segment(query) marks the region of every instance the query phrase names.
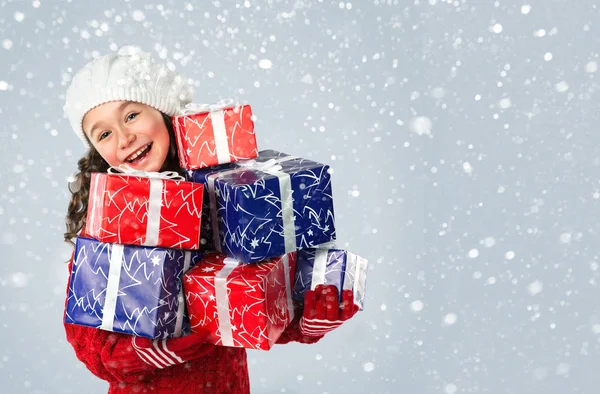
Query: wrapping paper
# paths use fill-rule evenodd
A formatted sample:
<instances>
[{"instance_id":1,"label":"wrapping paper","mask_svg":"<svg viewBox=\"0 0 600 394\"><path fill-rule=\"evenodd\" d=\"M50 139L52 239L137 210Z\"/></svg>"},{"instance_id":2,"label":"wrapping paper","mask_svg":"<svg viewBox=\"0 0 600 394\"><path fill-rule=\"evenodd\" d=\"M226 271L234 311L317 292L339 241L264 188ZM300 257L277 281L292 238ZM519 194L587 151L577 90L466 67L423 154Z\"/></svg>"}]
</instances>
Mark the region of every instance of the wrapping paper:
<instances>
[{"instance_id":1,"label":"wrapping paper","mask_svg":"<svg viewBox=\"0 0 600 394\"><path fill-rule=\"evenodd\" d=\"M186 169L198 169L248 159L255 158L258 154L251 109L250 105L217 107L207 106L196 113L189 113L172 117L179 151L180 166Z\"/></svg>"},{"instance_id":2,"label":"wrapping paper","mask_svg":"<svg viewBox=\"0 0 600 394\"><path fill-rule=\"evenodd\" d=\"M66 309L65 322L154 339L159 338L177 337L189 331L189 322L185 310L185 302L181 278L184 273L201 259L201 252L103 243L90 238L78 237L76 241L75 253Z\"/></svg>"},{"instance_id":3,"label":"wrapping paper","mask_svg":"<svg viewBox=\"0 0 600 394\"><path fill-rule=\"evenodd\" d=\"M207 341L215 345L266 350L270 349L294 317L294 309L291 294L296 255L292 253L255 264L243 264L239 261L217 253L212 253L204 257L200 263L184 275L184 287L192 332L196 328L211 331Z\"/></svg>"},{"instance_id":4,"label":"wrapping paper","mask_svg":"<svg viewBox=\"0 0 600 394\"><path fill-rule=\"evenodd\" d=\"M342 290L352 290L354 295L354 302L362 310L364 306L364 301L366 286L367 260L350 252L340 249L314 248L301 249L297 254L297 259L293 292L293 299L302 305L306 291L313 290L318 284L335 285L339 292L341 301Z\"/></svg>"},{"instance_id":5,"label":"wrapping paper","mask_svg":"<svg viewBox=\"0 0 600 394\"><path fill-rule=\"evenodd\" d=\"M292 156L272 150L261 151L257 160L249 160L204 170L188 171L188 179L205 184L204 210L211 234L204 234L202 237L212 242L216 250L247 263L252 263L300 249L314 246L335 240L335 228L333 202L329 166L305 159Z\"/></svg>"},{"instance_id":6,"label":"wrapping paper","mask_svg":"<svg viewBox=\"0 0 600 394\"><path fill-rule=\"evenodd\" d=\"M195 249L199 248L203 186L192 182L163 179L156 179L122 174L92 173L85 234L104 242L133 245L156 246L168 248Z\"/></svg>"}]
</instances>

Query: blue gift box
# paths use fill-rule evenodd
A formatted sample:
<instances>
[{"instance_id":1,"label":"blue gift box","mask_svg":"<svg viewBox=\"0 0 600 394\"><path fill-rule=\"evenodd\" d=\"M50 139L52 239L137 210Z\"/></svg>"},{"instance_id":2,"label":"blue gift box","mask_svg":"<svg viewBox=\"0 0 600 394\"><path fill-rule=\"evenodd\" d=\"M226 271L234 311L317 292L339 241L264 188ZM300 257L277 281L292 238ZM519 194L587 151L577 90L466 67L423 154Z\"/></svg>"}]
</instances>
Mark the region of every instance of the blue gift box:
<instances>
[{"instance_id":1,"label":"blue gift box","mask_svg":"<svg viewBox=\"0 0 600 394\"><path fill-rule=\"evenodd\" d=\"M201 259L202 253L195 251L103 243L94 239L77 237L74 258L68 293L65 322L154 339L180 336L189 332L189 321L186 315L181 276Z\"/></svg>"},{"instance_id":2,"label":"blue gift box","mask_svg":"<svg viewBox=\"0 0 600 394\"><path fill-rule=\"evenodd\" d=\"M292 294L293 299L302 305L305 293L320 284L333 285L338 289L341 303L342 290L352 290L354 295L354 302L362 310L364 306L364 301L366 285L367 260L346 250L329 248L308 248L297 252L297 257L294 286Z\"/></svg>"},{"instance_id":3,"label":"blue gift box","mask_svg":"<svg viewBox=\"0 0 600 394\"><path fill-rule=\"evenodd\" d=\"M203 229L203 238L211 242L216 250L247 263L252 263L335 240L334 210L329 166L272 150L260 151L258 158L188 172L188 179L205 184L204 215L203 220L210 230Z\"/></svg>"}]
</instances>

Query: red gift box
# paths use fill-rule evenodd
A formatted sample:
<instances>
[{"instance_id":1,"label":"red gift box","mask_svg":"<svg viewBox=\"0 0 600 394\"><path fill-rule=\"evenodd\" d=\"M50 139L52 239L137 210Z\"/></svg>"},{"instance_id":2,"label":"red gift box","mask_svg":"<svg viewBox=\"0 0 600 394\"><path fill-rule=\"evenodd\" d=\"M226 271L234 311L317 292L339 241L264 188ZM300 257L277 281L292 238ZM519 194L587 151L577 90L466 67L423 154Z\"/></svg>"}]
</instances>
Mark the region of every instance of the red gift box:
<instances>
[{"instance_id":1,"label":"red gift box","mask_svg":"<svg viewBox=\"0 0 600 394\"><path fill-rule=\"evenodd\" d=\"M269 350L292 320L295 315L291 295L297 253L293 252L283 256L252 264L245 264L221 254L213 253L207 255L193 268L184 275L183 284L186 297L188 314L192 331L199 330L210 332L207 342L215 345Z\"/></svg>"},{"instance_id":2,"label":"red gift box","mask_svg":"<svg viewBox=\"0 0 600 394\"><path fill-rule=\"evenodd\" d=\"M172 117L179 151L179 158L181 167L189 170L193 170L257 157L258 153L251 108L249 105L220 107L214 106L199 106L197 113L179 115ZM185 111L193 111L193 106Z\"/></svg>"},{"instance_id":3,"label":"red gift box","mask_svg":"<svg viewBox=\"0 0 600 394\"><path fill-rule=\"evenodd\" d=\"M160 173L146 173L151 177L144 177L111 173L93 173L91 177L90 192L85 233L103 242L133 245L158 246L168 248L199 249L201 216L203 193L203 184L162 178L167 176Z\"/></svg>"}]
</instances>

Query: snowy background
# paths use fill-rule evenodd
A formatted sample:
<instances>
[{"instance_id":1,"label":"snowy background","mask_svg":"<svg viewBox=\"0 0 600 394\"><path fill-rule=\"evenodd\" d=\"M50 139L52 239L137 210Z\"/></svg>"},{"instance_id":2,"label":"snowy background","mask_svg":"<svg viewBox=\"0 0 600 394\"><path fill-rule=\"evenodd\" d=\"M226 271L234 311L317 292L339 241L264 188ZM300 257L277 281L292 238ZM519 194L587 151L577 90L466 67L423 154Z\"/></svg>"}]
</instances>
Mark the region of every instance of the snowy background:
<instances>
[{"instance_id":1,"label":"snowy background","mask_svg":"<svg viewBox=\"0 0 600 394\"><path fill-rule=\"evenodd\" d=\"M108 386L86 370L65 341L61 320L70 248L61 241L68 198L67 182L84 150L62 115L63 96L72 74L92 58L128 44L138 45L175 66L195 84L195 102L210 102L229 97L250 103L258 117L256 128L261 149L272 148L329 163L335 170L333 181L339 243L370 260L366 310L315 346L281 345L269 352L249 351L252 393L596 393L600 391L600 227L599 82L600 11L590 0L518 0L317 1L160 1L22 1L0 1L0 246L0 378L3 393L105 393Z\"/></svg>"}]
</instances>

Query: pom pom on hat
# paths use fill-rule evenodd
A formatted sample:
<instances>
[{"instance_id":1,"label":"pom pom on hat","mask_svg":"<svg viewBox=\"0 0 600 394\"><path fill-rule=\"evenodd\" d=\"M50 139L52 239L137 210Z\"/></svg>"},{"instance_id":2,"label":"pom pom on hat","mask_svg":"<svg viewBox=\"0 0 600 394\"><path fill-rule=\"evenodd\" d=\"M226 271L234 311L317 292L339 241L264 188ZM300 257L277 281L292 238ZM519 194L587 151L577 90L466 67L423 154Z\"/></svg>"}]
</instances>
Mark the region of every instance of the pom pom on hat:
<instances>
[{"instance_id":1,"label":"pom pom on hat","mask_svg":"<svg viewBox=\"0 0 600 394\"><path fill-rule=\"evenodd\" d=\"M191 88L178 73L169 69L165 64L155 63L149 54L135 46L126 46L121 48L115 53L111 53L93 60L75 74L67 91L64 109L65 115L69 120L73 129L86 147L90 147L82 127L83 117L92 109L102 104L113 101L133 101L148 105L167 115L172 116L176 114L187 104L191 102L192 95Z\"/></svg>"}]
</instances>

